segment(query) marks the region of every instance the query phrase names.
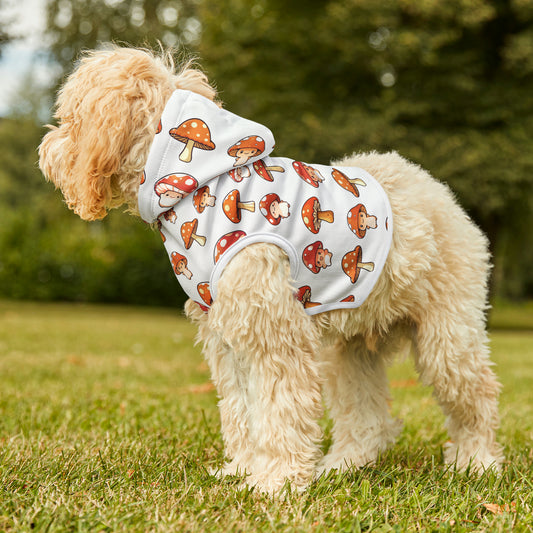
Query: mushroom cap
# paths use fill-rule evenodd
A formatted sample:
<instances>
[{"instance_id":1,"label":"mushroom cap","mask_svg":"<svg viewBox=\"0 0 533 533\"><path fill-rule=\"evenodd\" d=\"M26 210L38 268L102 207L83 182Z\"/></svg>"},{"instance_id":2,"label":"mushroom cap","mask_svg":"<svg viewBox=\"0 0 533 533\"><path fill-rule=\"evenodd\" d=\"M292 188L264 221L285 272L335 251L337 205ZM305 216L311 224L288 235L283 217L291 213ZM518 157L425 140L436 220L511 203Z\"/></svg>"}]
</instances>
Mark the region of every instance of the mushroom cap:
<instances>
[{"instance_id":1,"label":"mushroom cap","mask_svg":"<svg viewBox=\"0 0 533 533\"><path fill-rule=\"evenodd\" d=\"M337 183L346 190L353 194L357 197L359 197L359 191L356 186L351 183L348 179L347 176L337 169L332 169L332 176Z\"/></svg>"},{"instance_id":2,"label":"mushroom cap","mask_svg":"<svg viewBox=\"0 0 533 533\"><path fill-rule=\"evenodd\" d=\"M273 182L275 180L274 179L269 171L267 171L265 163L261 160L260 160L253 163L253 167L257 174L261 177L267 181Z\"/></svg>"},{"instance_id":3,"label":"mushroom cap","mask_svg":"<svg viewBox=\"0 0 533 533\"><path fill-rule=\"evenodd\" d=\"M305 225L311 232L315 234L319 232L321 223L318 217L318 212L320 208L320 204L317 197L310 197L304 204L302 208L302 219Z\"/></svg>"},{"instance_id":4,"label":"mushroom cap","mask_svg":"<svg viewBox=\"0 0 533 533\"><path fill-rule=\"evenodd\" d=\"M214 260L216 264L223 253L242 237L246 236L245 232L240 230L232 232L226 234L221 237L216 244L214 252Z\"/></svg>"},{"instance_id":5,"label":"mushroom cap","mask_svg":"<svg viewBox=\"0 0 533 533\"><path fill-rule=\"evenodd\" d=\"M162 130L162 123L160 118L156 131L156 134L159 134Z\"/></svg>"},{"instance_id":6,"label":"mushroom cap","mask_svg":"<svg viewBox=\"0 0 533 533\"><path fill-rule=\"evenodd\" d=\"M354 302L355 300L355 299L354 295L350 295L341 300L341 302Z\"/></svg>"},{"instance_id":7,"label":"mushroom cap","mask_svg":"<svg viewBox=\"0 0 533 533\"><path fill-rule=\"evenodd\" d=\"M292 165L297 174L306 182L316 188L318 188L318 183L314 180L312 178L303 162L297 161L293 161Z\"/></svg>"},{"instance_id":8,"label":"mushroom cap","mask_svg":"<svg viewBox=\"0 0 533 533\"><path fill-rule=\"evenodd\" d=\"M187 259L182 255L175 251L171 253L171 259L174 271L177 275L179 273L178 269L180 262L184 261L184 265L186 268L187 264Z\"/></svg>"},{"instance_id":9,"label":"mushroom cap","mask_svg":"<svg viewBox=\"0 0 533 533\"><path fill-rule=\"evenodd\" d=\"M164 177L157 181L155 185L155 192L160 196L169 190L177 192L183 195L183 198L194 191L198 185L197 179L187 174L181 173L177 173L175 174L171 174Z\"/></svg>"},{"instance_id":10,"label":"mushroom cap","mask_svg":"<svg viewBox=\"0 0 533 533\"><path fill-rule=\"evenodd\" d=\"M281 221L281 217L275 218L272 215L270 211L270 206L274 201L281 202L280 197L275 193L269 193L262 198L260 202L260 210L262 215L267 219L270 224L274 225L278 225Z\"/></svg>"},{"instance_id":11,"label":"mushroom cap","mask_svg":"<svg viewBox=\"0 0 533 533\"><path fill-rule=\"evenodd\" d=\"M317 274L319 273L320 269L316 264L316 256L319 249L323 249L323 245L321 241L317 241L309 245L305 248L302 255L302 259L305 266L314 273Z\"/></svg>"},{"instance_id":12,"label":"mushroom cap","mask_svg":"<svg viewBox=\"0 0 533 533\"><path fill-rule=\"evenodd\" d=\"M209 306L211 306L212 302L212 297L210 291L209 283L207 282L203 282L205 283L200 283L197 285L197 289L198 293L203 301Z\"/></svg>"},{"instance_id":13,"label":"mushroom cap","mask_svg":"<svg viewBox=\"0 0 533 533\"><path fill-rule=\"evenodd\" d=\"M240 140L229 148L227 152L229 156L235 157L238 150L243 149L250 149L254 148L258 150L257 155L261 154L265 149L265 142L261 137L257 136L249 136Z\"/></svg>"},{"instance_id":14,"label":"mushroom cap","mask_svg":"<svg viewBox=\"0 0 533 533\"><path fill-rule=\"evenodd\" d=\"M240 193L238 189L234 189L227 194L223 202L223 210L224 214L228 217L231 222L236 223L240 222L241 218L241 209L237 206L240 201Z\"/></svg>"},{"instance_id":15,"label":"mushroom cap","mask_svg":"<svg viewBox=\"0 0 533 533\"><path fill-rule=\"evenodd\" d=\"M357 281L361 268L357 265L360 263L362 254L362 248L358 245L354 250L345 254L342 260L342 268L344 272L350 279L353 284Z\"/></svg>"},{"instance_id":16,"label":"mushroom cap","mask_svg":"<svg viewBox=\"0 0 533 533\"><path fill-rule=\"evenodd\" d=\"M211 134L209 128L205 122L197 118L193 118L185 121L176 128L172 128L169 132L170 136L179 141L186 143L189 141L194 141L194 147L206 150L213 150L215 146L211 139Z\"/></svg>"},{"instance_id":17,"label":"mushroom cap","mask_svg":"<svg viewBox=\"0 0 533 533\"><path fill-rule=\"evenodd\" d=\"M363 204L358 204L349 211L347 215L347 221L348 225L354 234L355 233L359 238L363 238L366 234L366 227L362 229L359 226L359 217L360 213L367 214L367 210Z\"/></svg>"},{"instance_id":18,"label":"mushroom cap","mask_svg":"<svg viewBox=\"0 0 533 533\"><path fill-rule=\"evenodd\" d=\"M191 221L183 223L180 230L181 236L185 245L186 249L190 248L193 242L193 238L192 237L195 233L197 229L198 225L198 219L195 218Z\"/></svg>"}]
</instances>

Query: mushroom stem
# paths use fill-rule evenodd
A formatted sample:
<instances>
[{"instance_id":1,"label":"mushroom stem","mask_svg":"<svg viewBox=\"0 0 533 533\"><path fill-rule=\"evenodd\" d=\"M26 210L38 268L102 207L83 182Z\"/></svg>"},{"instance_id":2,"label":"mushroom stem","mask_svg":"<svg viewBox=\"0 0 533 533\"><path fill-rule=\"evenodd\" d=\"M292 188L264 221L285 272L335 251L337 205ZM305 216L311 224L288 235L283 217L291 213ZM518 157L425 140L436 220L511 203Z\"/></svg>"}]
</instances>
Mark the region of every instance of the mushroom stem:
<instances>
[{"instance_id":1,"label":"mushroom stem","mask_svg":"<svg viewBox=\"0 0 533 533\"><path fill-rule=\"evenodd\" d=\"M201 246L204 246L206 242L206 237L202 236L199 236L195 234L192 234L191 237L194 240Z\"/></svg>"},{"instance_id":2,"label":"mushroom stem","mask_svg":"<svg viewBox=\"0 0 533 533\"><path fill-rule=\"evenodd\" d=\"M358 262L357 264L357 268L366 270L367 271L372 272L374 269L374 263L368 262L370 263L364 263Z\"/></svg>"},{"instance_id":3,"label":"mushroom stem","mask_svg":"<svg viewBox=\"0 0 533 533\"><path fill-rule=\"evenodd\" d=\"M238 201L237 206L239 209L243 209L251 212L255 212L255 203L254 201L251 201L247 202L239 202Z\"/></svg>"},{"instance_id":4,"label":"mushroom stem","mask_svg":"<svg viewBox=\"0 0 533 533\"><path fill-rule=\"evenodd\" d=\"M190 280L191 279L193 274L192 273L185 265L180 265L180 267L178 269L178 273L183 274L186 278Z\"/></svg>"},{"instance_id":5,"label":"mushroom stem","mask_svg":"<svg viewBox=\"0 0 533 533\"><path fill-rule=\"evenodd\" d=\"M284 172L284 168L280 166L265 166L265 168L267 171L271 171Z\"/></svg>"},{"instance_id":6,"label":"mushroom stem","mask_svg":"<svg viewBox=\"0 0 533 533\"><path fill-rule=\"evenodd\" d=\"M243 155L241 156L237 156L237 158L233 165L235 167L241 166L247 163L247 161L253 156Z\"/></svg>"},{"instance_id":7,"label":"mushroom stem","mask_svg":"<svg viewBox=\"0 0 533 533\"><path fill-rule=\"evenodd\" d=\"M356 179L348 179L349 182L354 185L365 186L366 186L366 182L359 178L354 178Z\"/></svg>"},{"instance_id":8,"label":"mushroom stem","mask_svg":"<svg viewBox=\"0 0 533 533\"><path fill-rule=\"evenodd\" d=\"M180 154L179 158L182 162L186 162L187 163L191 161L192 157L192 152L194 145L195 141L193 140L188 140L186 145L182 152Z\"/></svg>"},{"instance_id":9,"label":"mushroom stem","mask_svg":"<svg viewBox=\"0 0 533 533\"><path fill-rule=\"evenodd\" d=\"M331 223L334 221L334 216L333 211L320 211L317 213L317 217L319 220Z\"/></svg>"}]
</instances>

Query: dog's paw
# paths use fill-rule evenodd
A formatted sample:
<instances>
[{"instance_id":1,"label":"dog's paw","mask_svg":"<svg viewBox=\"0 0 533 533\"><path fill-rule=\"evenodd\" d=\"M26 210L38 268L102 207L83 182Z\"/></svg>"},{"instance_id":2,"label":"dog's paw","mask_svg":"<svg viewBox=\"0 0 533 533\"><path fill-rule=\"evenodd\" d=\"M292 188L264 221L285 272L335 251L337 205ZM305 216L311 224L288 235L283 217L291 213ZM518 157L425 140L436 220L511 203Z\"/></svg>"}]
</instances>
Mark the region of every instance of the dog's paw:
<instances>
[{"instance_id":1,"label":"dog's paw","mask_svg":"<svg viewBox=\"0 0 533 533\"><path fill-rule=\"evenodd\" d=\"M466 445L458 446L454 442L449 442L444 445L444 459L445 463L456 468L460 472L468 471L472 472L481 473L490 470L494 472L500 472L503 459L503 454L501 448L497 445L490 450L479 446Z\"/></svg>"}]
</instances>

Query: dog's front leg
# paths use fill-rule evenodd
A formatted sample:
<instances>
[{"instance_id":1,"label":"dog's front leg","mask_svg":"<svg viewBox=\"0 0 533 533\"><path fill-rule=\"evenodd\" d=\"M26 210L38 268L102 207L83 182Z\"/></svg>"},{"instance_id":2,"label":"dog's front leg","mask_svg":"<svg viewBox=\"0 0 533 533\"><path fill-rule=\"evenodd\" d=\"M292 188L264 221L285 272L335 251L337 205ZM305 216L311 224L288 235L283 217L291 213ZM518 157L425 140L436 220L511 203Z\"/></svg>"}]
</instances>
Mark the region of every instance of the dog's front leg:
<instances>
[{"instance_id":1,"label":"dog's front leg","mask_svg":"<svg viewBox=\"0 0 533 533\"><path fill-rule=\"evenodd\" d=\"M218 284L216 300L209 313L208 325L219 337L221 345L228 347L222 371L218 372L220 385L222 429L228 455L233 456L232 469L248 472L247 483L263 491L273 493L279 491L288 479L298 488L304 488L312 478L320 453L321 432L318 422L322 409L319 376L315 354L317 334L314 324L294 295L289 280L288 260L277 246L262 244L248 246L230 262Z\"/></svg>"}]
</instances>

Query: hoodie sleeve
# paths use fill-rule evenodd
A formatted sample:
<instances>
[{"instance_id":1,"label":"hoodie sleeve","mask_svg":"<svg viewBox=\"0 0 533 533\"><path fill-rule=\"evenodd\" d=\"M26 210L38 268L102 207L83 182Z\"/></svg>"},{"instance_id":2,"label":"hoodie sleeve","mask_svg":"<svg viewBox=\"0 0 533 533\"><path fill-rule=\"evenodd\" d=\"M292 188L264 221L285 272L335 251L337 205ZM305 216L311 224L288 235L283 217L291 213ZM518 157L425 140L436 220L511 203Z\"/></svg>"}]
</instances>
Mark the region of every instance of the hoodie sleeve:
<instances>
[{"instance_id":1,"label":"hoodie sleeve","mask_svg":"<svg viewBox=\"0 0 533 533\"><path fill-rule=\"evenodd\" d=\"M169 100L163 112L160 123L148 156L143 182L139 190L139 209L141 217L148 223L152 223L163 213L173 208L181 199L207 184L212 179L237 167L251 164L267 156L272 152L275 143L273 135L268 128L260 124L243 118L219 107L211 101L191 91L176 90Z\"/></svg>"}]
</instances>

